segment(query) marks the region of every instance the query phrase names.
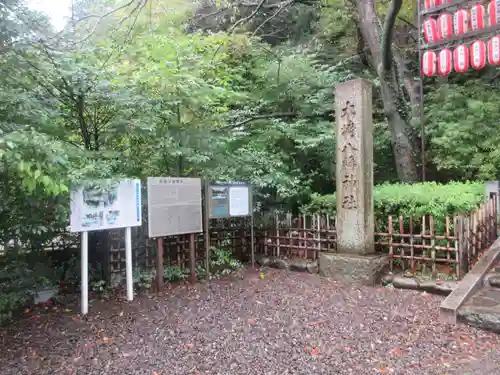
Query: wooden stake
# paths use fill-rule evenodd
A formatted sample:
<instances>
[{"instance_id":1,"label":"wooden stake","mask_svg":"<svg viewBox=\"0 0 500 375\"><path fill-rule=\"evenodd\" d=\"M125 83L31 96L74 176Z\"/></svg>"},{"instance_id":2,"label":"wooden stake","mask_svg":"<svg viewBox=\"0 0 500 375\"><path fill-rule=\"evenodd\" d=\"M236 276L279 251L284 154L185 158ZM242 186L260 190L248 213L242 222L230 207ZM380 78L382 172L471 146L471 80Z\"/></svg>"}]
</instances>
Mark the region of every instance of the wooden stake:
<instances>
[{"instance_id":1,"label":"wooden stake","mask_svg":"<svg viewBox=\"0 0 500 375\"><path fill-rule=\"evenodd\" d=\"M388 231L389 239L388 237L389 247L389 252L390 264L389 264L391 273L393 270L393 259L394 261L393 254L393 244L392 246L393 238L392 239L393 235L392 233L393 227L392 218L391 214L388 218Z\"/></svg>"},{"instance_id":2,"label":"wooden stake","mask_svg":"<svg viewBox=\"0 0 500 375\"><path fill-rule=\"evenodd\" d=\"M414 261L415 255L414 243L413 224L413 218L414 217L410 216L410 223L409 221L410 227L409 225L410 235L409 239L410 245L410 256L411 258L410 265L413 270L415 266L415 259Z\"/></svg>"},{"instance_id":3,"label":"wooden stake","mask_svg":"<svg viewBox=\"0 0 500 375\"><path fill-rule=\"evenodd\" d=\"M157 293L159 293L163 292L164 288L164 241L162 237L161 238L157 238L157 249L156 272L156 279Z\"/></svg>"},{"instance_id":4,"label":"wooden stake","mask_svg":"<svg viewBox=\"0 0 500 375\"><path fill-rule=\"evenodd\" d=\"M191 283L195 283L197 282L196 269L196 264L195 243L195 234L191 232L189 239L190 259L190 281Z\"/></svg>"},{"instance_id":5,"label":"wooden stake","mask_svg":"<svg viewBox=\"0 0 500 375\"><path fill-rule=\"evenodd\" d=\"M432 268L432 276L435 277L437 276L436 261L435 239L435 238L434 217L431 215L429 218L429 226L431 239L430 242L431 248Z\"/></svg>"},{"instance_id":6,"label":"wooden stake","mask_svg":"<svg viewBox=\"0 0 500 375\"><path fill-rule=\"evenodd\" d=\"M279 218L277 213L275 214L276 232L276 251L275 256L280 257L280 235Z\"/></svg>"}]
</instances>

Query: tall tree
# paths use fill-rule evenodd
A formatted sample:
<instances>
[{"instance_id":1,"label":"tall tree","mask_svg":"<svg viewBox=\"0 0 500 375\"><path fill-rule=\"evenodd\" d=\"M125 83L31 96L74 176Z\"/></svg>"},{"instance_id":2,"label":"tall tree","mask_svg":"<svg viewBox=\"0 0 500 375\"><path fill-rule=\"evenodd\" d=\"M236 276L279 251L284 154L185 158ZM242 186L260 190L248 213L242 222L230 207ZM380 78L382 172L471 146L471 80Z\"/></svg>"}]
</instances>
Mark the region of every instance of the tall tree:
<instances>
[{"instance_id":1,"label":"tall tree","mask_svg":"<svg viewBox=\"0 0 500 375\"><path fill-rule=\"evenodd\" d=\"M403 90L407 90L407 95L415 101L416 90L413 84L409 87L405 85L405 81L413 81L412 77L407 77L409 74L401 58L396 59L397 52L392 48L394 24L402 5L402 0L392 0L382 29L376 12L374 0L356 0L356 5L359 15L359 24L362 36L370 52L371 62L380 81L380 85L385 114L391 134L394 158L398 175L402 182L414 182L420 178L415 160L416 154L414 131L410 122L411 118L410 114L401 109L401 105L406 100ZM400 80L401 76L404 81Z\"/></svg>"}]
</instances>

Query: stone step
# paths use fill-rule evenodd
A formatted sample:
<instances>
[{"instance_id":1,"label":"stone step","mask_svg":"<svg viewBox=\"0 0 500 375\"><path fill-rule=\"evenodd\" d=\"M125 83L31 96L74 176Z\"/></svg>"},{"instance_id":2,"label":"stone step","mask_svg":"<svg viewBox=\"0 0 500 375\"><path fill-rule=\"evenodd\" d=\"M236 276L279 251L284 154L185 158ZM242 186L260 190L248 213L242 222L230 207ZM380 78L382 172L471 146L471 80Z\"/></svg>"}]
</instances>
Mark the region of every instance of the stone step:
<instances>
[{"instance_id":1,"label":"stone step","mask_svg":"<svg viewBox=\"0 0 500 375\"><path fill-rule=\"evenodd\" d=\"M488 283L490 287L499 288L500 288L500 275L496 274L498 275L493 276L488 279Z\"/></svg>"},{"instance_id":2,"label":"stone step","mask_svg":"<svg viewBox=\"0 0 500 375\"><path fill-rule=\"evenodd\" d=\"M488 273L484 278L483 285L486 287L500 288L500 265L498 262Z\"/></svg>"},{"instance_id":3,"label":"stone step","mask_svg":"<svg viewBox=\"0 0 500 375\"><path fill-rule=\"evenodd\" d=\"M465 303L458 311L457 318L462 321L467 323L472 326L493 332L500 333L500 288L488 286L484 286Z\"/></svg>"}]
</instances>

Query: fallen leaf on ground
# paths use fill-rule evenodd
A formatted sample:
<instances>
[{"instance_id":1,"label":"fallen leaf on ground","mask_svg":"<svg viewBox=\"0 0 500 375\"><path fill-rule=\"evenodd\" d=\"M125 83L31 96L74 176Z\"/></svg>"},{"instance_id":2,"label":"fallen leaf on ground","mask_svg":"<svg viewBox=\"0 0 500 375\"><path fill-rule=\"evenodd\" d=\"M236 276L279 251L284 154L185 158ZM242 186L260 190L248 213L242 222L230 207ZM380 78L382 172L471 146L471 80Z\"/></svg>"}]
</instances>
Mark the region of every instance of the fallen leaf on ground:
<instances>
[{"instance_id":1,"label":"fallen leaf on ground","mask_svg":"<svg viewBox=\"0 0 500 375\"><path fill-rule=\"evenodd\" d=\"M393 370L391 369L375 369L376 374L377 373L384 374L389 374L393 373Z\"/></svg>"},{"instance_id":2,"label":"fallen leaf on ground","mask_svg":"<svg viewBox=\"0 0 500 375\"><path fill-rule=\"evenodd\" d=\"M394 348L390 350L389 353L394 356L398 356L402 355L402 350L399 348Z\"/></svg>"},{"instance_id":3,"label":"fallen leaf on ground","mask_svg":"<svg viewBox=\"0 0 500 375\"><path fill-rule=\"evenodd\" d=\"M471 345L473 344L473 340L467 336L465 335L460 335L460 339L462 342L463 340L466 345Z\"/></svg>"},{"instance_id":4,"label":"fallen leaf on ground","mask_svg":"<svg viewBox=\"0 0 500 375\"><path fill-rule=\"evenodd\" d=\"M103 337L102 341L106 343L109 342L110 342L114 339L111 338L105 337Z\"/></svg>"}]
</instances>

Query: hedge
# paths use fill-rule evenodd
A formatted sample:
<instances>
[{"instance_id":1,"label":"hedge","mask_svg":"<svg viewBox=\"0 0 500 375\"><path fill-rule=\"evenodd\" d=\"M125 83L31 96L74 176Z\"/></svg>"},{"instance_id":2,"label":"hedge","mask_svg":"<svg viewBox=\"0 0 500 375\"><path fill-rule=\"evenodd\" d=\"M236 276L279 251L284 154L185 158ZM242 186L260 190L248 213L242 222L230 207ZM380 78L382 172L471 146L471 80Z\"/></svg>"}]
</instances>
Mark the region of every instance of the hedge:
<instances>
[{"instance_id":1,"label":"hedge","mask_svg":"<svg viewBox=\"0 0 500 375\"><path fill-rule=\"evenodd\" d=\"M484 191L485 187L483 182L453 182L442 184L431 182L411 184L383 184L374 187L374 211L377 225L381 230L387 223L388 215L403 216L407 222L411 215L418 222L423 215L433 215L438 231L444 230L445 216L453 217L455 214L471 212L484 201ZM303 214L316 214L320 213L334 215L336 211L336 201L335 194L330 195L312 195L310 204L302 207Z\"/></svg>"}]
</instances>

